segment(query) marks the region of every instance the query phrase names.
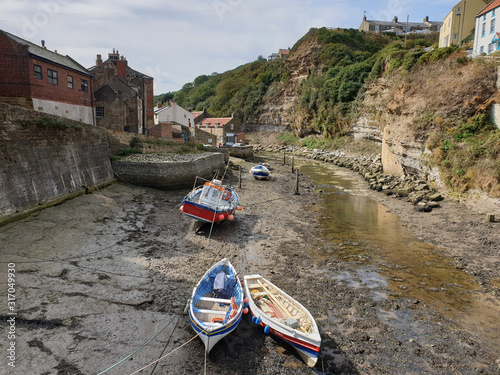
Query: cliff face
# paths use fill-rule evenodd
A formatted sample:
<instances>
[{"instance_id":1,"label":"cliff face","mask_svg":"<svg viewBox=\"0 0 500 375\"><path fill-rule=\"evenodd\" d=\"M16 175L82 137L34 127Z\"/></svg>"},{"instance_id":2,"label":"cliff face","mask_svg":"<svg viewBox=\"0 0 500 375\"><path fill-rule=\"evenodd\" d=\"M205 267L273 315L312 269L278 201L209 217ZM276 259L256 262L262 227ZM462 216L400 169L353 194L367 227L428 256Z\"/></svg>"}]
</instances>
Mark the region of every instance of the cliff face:
<instances>
[{"instance_id":1,"label":"cliff face","mask_svg":"<svg viewBox=\"0 0 500 375\"><path fill-rule=\"evenodd\" d=\"M431 143L435 134L448 132L466 119L479 113L489 112L496 95L496 69L492 64L482 61L461 63L457 62L457 55L453 55L441 62L417 66L409 73L394 75L379 79L370 85L360 108L359 118L353 129L355 133L379 133L382 144L382 160L384 171L391 174L402 175L410 172L433 176L437 181L437 170L430 167L428 161L436 147Z\"/></svg>"},{"instance_id":2,"label":"cliff face","mask_svg":"<svg viewBox=\"0 0 500 375\"><path fill-rule=\"evenodd\" d=\"M306 80L310 72L319 66L318 56L322 46L315 37L311 37L298 45L296 50L287 58L284 64L285 68L289 73L289 79L285 82L274 83L264 97L259 116L252 121L252 124L277 126L281 127L298 129L302 127L307 127L307 124L303 121L302 116L297 109L299 97L297 93L298 84Z\"/></svg>"}]
</instances>

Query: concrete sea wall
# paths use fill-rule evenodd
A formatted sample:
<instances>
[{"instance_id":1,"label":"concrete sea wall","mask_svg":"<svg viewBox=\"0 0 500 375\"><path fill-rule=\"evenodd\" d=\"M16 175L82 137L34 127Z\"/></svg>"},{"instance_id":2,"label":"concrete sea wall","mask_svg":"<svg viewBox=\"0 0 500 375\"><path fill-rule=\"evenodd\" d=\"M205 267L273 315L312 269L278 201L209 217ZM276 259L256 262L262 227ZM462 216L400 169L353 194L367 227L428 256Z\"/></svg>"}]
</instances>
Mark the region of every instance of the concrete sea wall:
<instances>
[{"instance_id":1,"label":"concrete sea wall","mask_svg":"<svg viewBox=\"0 0 500 375\"><path fill-rule=\"evenodd\" d=\"M93 126L30 110L5 104L0 105L0 224L15 219L46 206L83 193L88 189L113 181L114 177L110 162L106 133L100 132Z\"/></svg>"},{"instance_id":2,"label":"concrete sea wall","mask_svg":"<svg viewBox=\"0 0 500 375\"><path fill-rule=\"evenodd\" d=\"M225 169L224 154L220 153L205 152L194 154L143 154L131 155L120 160L113 160L112 166L117 178L123 182L141 186L146 186L166 190L173 190L192 187L197 176L210 180L217 173L221 176Z\"/></svg>"}]
</instances>

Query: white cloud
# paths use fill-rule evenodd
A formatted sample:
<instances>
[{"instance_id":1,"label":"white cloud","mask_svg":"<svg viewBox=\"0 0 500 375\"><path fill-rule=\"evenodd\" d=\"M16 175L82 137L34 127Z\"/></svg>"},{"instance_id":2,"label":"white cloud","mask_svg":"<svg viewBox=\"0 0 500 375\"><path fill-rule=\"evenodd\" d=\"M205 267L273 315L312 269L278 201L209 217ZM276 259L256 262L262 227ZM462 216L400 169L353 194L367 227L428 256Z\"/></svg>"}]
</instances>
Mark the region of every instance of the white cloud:
<instances>
[{"instance_id":1,"label":"white cloud","mask_svg":"<svg viewBox=\"0 0 500 375\"><path fill-rule=\"evenodd\" d=\"M338 27L359 28L365 10L369 19L378 16L405 18L410 13L410 20L420 20L428 14L431 18L435 14L445 16L454 4L454 0L426 0L415 2L408 0L277 0L270 2L263 0L189 0L181 2L170 0L150 0L146 1L128 0L23 0L3 0L0 12L0 28L35 43L45 40L48 48L70 56L84 66L94 66L97 53L105 59L114 47L126 57L131 67L155 78L155 94L177 90L200 75L227 71L247 62L253 61L260 55L265 57L281 48L291 47L312 27Z\"/></svg>"}]
</instances>

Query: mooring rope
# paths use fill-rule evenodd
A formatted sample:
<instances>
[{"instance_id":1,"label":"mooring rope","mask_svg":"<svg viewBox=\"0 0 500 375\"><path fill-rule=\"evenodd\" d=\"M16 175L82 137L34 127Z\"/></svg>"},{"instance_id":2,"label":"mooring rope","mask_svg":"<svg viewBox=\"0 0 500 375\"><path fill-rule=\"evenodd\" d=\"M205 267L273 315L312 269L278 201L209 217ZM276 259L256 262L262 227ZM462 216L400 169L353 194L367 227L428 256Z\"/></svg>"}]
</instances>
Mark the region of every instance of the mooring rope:
<instances>
[{"instance_id":1,"label":"mooring rope","mask_svg":"<svg viewBox=\"0 0 500 375\"><path fill-rule=\"evenodd\" d=\"M198 337L200 333L199 333L185 343L180 346L164 356L145 366L138 370L137 370L130 374L128 375L132 375L136 374L152 365L159 362L165 358L169 356L178 350L185 346L192 341Z\"/></svg>"},{"instance_id":2,"label":"mooring rope","mask_svg":"<svg viewBox=\"0 0 500 375\"><path fill-rule=\"evenodd\" d=\"M138 352L144 348L157 337L169 326L175 317L175 315L168 323L165 327L160 330L154 337L149 340L138 349L118 362L98 374L99 375L101 375L112 369L120 364Z\"/></svg>"}]
</instances>

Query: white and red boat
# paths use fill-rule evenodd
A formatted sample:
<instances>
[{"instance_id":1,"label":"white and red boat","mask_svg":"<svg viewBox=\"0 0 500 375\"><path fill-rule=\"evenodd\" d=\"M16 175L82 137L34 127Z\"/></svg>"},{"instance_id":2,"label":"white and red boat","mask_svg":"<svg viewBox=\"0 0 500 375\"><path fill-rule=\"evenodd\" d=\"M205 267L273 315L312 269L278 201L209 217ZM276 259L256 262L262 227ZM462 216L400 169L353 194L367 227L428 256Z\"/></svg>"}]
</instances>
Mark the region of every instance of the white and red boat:
<instances>
[{"instance_id":1,"label":"white and red boat","mask_svg":"<svg viewBox=\"0 0 500 375\"><path fill-rule=\"evenodd\" d=\"M253 315L252 322L264 326L264 333L270 333L278 337L292 345L300 356L308 366L313 367L317 362L320 349L321 339L317 326L313 317L306 308L290 296L270 282L259 275L248 275L244 277L244 283L245 293L248 299L249 307Z\"/></svg>"},{"instance_id":2,"label":"white and red boat","mask_svg":"<svg viewBox=\"0 0 500 375\"><path fill-rule=\"evenodd\" d=\"M242 209L238 204L239 199L236 192L229 186L222 185L220 180L214 179L210 182L206 181L204 185L196 187L184 198L180 209L183 213L201 222L210 223L216 223L228 220L234 220L235 211Z\"/></svg>"}]
</instances>

